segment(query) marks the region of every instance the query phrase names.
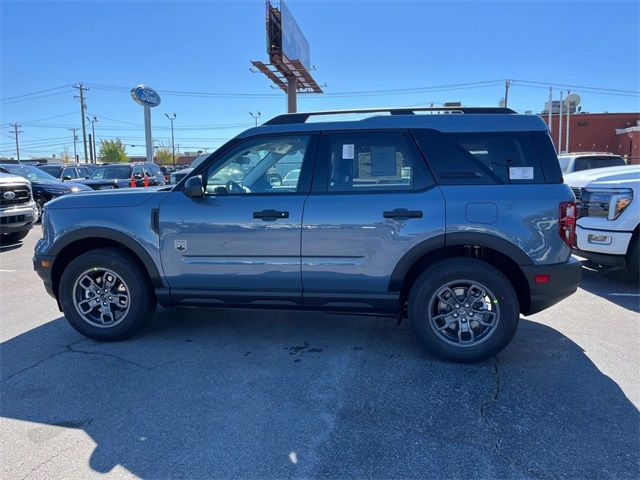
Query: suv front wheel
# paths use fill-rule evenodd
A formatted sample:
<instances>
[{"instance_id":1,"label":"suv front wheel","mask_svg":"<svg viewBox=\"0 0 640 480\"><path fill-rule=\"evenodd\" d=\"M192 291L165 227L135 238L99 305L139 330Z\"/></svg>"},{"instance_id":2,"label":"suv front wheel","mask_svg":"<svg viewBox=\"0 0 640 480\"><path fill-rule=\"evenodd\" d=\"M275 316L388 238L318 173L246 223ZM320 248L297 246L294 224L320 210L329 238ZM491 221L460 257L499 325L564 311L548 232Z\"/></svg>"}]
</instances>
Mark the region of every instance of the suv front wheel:
<instances>
[{"instance_id":1,"label":"suv front wheel","mask_svg":"<svg viewBox=\"0 0 640 480\"><path fill-rule=\"evenodd\" d=\"M65 269L60 280L59 295L61 306L67 320L78 332L90 338L101 341L120 340L130 337L142 327L152 316L156 305L154 293L148 278L138 265L136 260L126 252L113 248L100 248L85 253L74 259Z\"/></svg>"},{"instance_id":2,"label":"suv front wheel","mask_svg":"<svg viewBox=\"0 0 640 480\"><path fill-rule=\"evenodd\" d=\"M411 290L408 303L409 319L430 352L443 359L461 362L474 362L486 359L498 353L509 343L515 333L519 318L519 305L517 296L512 285L502 272L486 262L474 258L458 257L439 261L424 271L416 280Z\"/></svg>"}]
</instances>

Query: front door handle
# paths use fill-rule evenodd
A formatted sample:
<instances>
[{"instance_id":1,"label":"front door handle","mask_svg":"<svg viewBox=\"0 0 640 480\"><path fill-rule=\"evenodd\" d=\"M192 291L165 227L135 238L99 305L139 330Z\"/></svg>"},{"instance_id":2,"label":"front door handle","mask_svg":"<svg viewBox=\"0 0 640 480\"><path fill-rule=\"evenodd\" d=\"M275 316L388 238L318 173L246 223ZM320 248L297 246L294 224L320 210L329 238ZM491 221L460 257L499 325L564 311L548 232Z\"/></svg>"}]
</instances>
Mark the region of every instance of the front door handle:
<instances>
[{"instance_id":1,"label":"front door handle","mask_svg":"<svg viewBox=\"0 0 640 480\"><path fill-rule=\"evenodd\" d=\"M384 211L383 214L384 218L404 219L413 218L423 218L423 211L419 210L409 210L405 208L399 208L391 211Z\"/></svg>"},{"instance_id":2,"label":"front door handle","mask_svg":"<svg viewBox=\"0 0 640 480\"><path fill-rule=\"evenodd\" d=\"M278 211L271 209L266 210L253 212L253 218L265 220L265 221L278 219L289 218L289 211Z\"/></svg>"}]
</instances>

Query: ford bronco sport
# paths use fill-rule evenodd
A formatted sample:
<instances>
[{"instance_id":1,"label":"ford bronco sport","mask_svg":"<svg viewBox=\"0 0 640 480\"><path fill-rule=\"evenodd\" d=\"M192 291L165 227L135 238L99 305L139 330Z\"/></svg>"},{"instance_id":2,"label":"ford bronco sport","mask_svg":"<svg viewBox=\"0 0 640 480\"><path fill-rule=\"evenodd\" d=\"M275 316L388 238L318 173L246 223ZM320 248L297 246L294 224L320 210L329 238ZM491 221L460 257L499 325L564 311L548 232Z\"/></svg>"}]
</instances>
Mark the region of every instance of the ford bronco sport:
<instances>
[{"instance_id":1,"label":"ford bronco sport","mask_svg":"<svg viewBox=\"0 0 640 480\"><path fill-rule=\"evenodd\" d=\"M515 114L509 109L481 108L440 109L407 108L348 111L366 117L359 120L310 122L346 112L295 113L278 116L237 136L211 155L173 188L135 189L61 198L46 205L43 223L43 237L35 248L34 266L74 329L98 341L128 338L151 318L157 302L163 305L295 309L406 315L430 351L441 358L457 361L477 361L499 353L513 337L521 313L527 316L549 307L575 291L581 276L580 264L570 256L575 232L575 199L569 187L564 184L557 157L543 121L536 116ZM276 182L268 173L281 164L300 171L296 182Z\"/></svg>"}]
</instances>

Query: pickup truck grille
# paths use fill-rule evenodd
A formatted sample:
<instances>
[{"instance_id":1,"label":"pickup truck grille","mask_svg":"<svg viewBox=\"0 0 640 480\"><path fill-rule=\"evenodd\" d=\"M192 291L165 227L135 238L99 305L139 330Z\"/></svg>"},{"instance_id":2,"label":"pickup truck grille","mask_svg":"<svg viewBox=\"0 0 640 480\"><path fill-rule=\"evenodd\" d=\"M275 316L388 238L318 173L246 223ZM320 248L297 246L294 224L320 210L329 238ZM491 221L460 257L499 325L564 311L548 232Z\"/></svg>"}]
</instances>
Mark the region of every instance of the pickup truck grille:
<instances>
[{"instance_id":1,"label":"pickup truck grille","mask_svg":"<svg viewBox=\"0 0 640 480\"><path fill-rule=\"evenodd\" d=\"M0 207L24 204L29 203L31 195L30 194L30 190L25 184L20 184L18 185L0 185Z\"/></svg>"},{"instance_id":2,"label":"pickup truck grille","mask_svg":"<svg viewBox=\"0 0 640 480\"><path fill-rule=\"evenodd\" d=\"M576 201L580 201L581 197L581 189L578 187L571 187L571 189L573 192L576 199Z\"/></svg>"}]
</instances>

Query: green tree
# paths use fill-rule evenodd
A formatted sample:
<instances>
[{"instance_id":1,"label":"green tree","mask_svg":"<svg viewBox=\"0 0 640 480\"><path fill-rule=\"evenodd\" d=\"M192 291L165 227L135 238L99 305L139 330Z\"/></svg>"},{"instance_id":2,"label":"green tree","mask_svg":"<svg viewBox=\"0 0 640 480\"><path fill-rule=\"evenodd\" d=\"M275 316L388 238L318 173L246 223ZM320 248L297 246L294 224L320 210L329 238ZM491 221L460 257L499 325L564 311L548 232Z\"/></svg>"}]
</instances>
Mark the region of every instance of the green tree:
<instances>
[{"instance_id":1,"label":"green tree","mask_svg":"<svg viewBox=\"0 0 640 480\"><path fill-rule=\"evenodd\" d=\"M172 149L169 147L161 146L155 150L155 154L156 160L158 164L163 165L169 165L173 164L173 160ZM176 154L177 157L177 151Z\"/></svg>"},{"instance_id":2,"label":"green tree","mask_svg":"<svg viewBox=\"0 0 640 480\"><path fill-rule=\"evenodd\" d=\"M124 144L122 142L118 137L114 140L101 140L100 147L99 157L102 162L117 163L129 161Z\"/></svg>"}]
</instances>

